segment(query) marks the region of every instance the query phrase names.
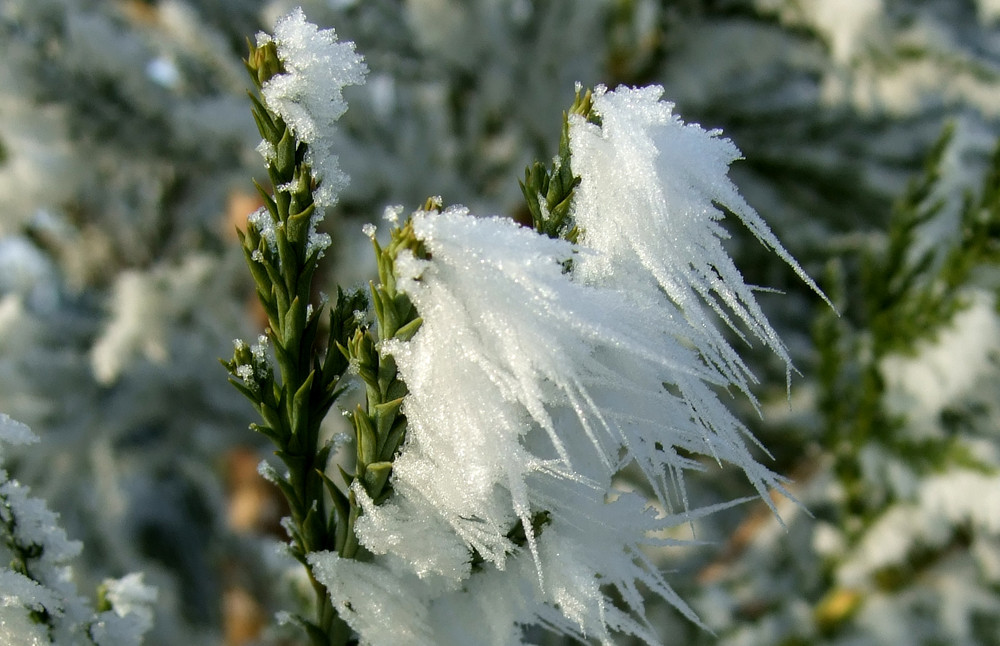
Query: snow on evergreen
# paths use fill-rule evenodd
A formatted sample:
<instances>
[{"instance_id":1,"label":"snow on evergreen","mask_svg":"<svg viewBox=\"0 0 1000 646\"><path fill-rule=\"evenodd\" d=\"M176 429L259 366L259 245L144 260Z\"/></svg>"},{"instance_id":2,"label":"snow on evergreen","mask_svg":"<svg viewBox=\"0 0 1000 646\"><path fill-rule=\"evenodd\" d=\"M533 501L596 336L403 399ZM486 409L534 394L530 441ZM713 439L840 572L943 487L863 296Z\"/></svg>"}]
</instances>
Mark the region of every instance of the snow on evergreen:
<instances>
[{"instance_id":1,"label":"snow on evergreen","mask_svg":"<svg viewBox=\"0 0 1000 646\"><path fill-rule=\"evenodd\" d=\"M0 555L7 564L0 571L0 642L7 644L57 644L67 646L89 642L98 646L127 646L140 644L153 623L153 608L156 602L156 590L143 583L141 574L132 574L118 580L106 580L108 609L95 612L77 590L73 579L72 564L80 555L82 543L68 539L56 516L42 500L31 496L29 488L10 478L5 470L0 468ZM5 445L34 444L39 440L26 425L0 413L0 459L4 454Z\"/></svg>"},{"instance_id":2,"label":"snow on evergreen","mask_svg":"<svg viewBox=\"0 0 1000 646\"><path fill-rule=\"evenodd\" d=\"M719 241L723 234L712 199L733 207L756 235L805 275L726 178L729 163L739 156L734 146L711 132L670 119L670 104L659 103L661 88L597 90L593 105L602 125L572 123L573 164L582 177L574 213L584 232L580 244L547 238L508 219L475 217L462 207L412 214L411 222L430 259L401 254L395 265L397 288L409 296L424 322L412 341L385 341L380 351L393 357L409 392L402 405L408 420L407 441L393 465L394 497L378 507L356 486L364 511L356 526L361 543L383 558L377 565L347 563L333 555L313 558L349 621L367 642L445 643L432 623L382 595L360 596L350 586L361 579L378 588L410 587L423 578L428 588L399 598L447 605L473 573L467 549L481 567L506 572L509 556L524 561L529 552L535 569L530 597L488 622L492 626L539 623L569 634L589 635L611 644L614 630L657 644L636 589L641 584L698 620L642 553L642 546L658 543L652 536L707 512L690 508L684 485L684 471L705 468L689 455L701 455L742 469L762 497L782 480L754 458L746 445L747 430L719 400L713 387L733 386L749 395L750 374L702 307L702 299L726 320L717 297L787 362L787 355ZM677 512L657 519L639 496L612 490L613 476L632 462L637 463L663 509ZM373 627L384 615L413 617L417 627ZM597 582L616 588L628 610L615 607ZM482 638L499 645L510 638L506 630ZM525 544L515 545L510 536L519 523Z\"/></svg>"},{"instance_id":3,"label":"snow on evergreen","mask_svg":"<svg viewBox=\"0 0 1000 646\"><path fill-rule=\"evenodd\" d=\"M271 595L286 563L226 530L219 456L247 439L244 405L219 377L214 358L227 352L232 336L256 337L252 315L246 312L243 269L221 216L258 164L240 60L245 36L270 27L296 3L285 0L198 0L114 3L73 0L8 0L0 4L0 364L0 407L41 431L43 442L5 446L14 475L61 513L62 526L88 546L73 567L80 588L92 588L108 572L144 571L161 593L147 644L218 644L223 632L219 598L234 568L268 615L282 603ZM418 204L432 191L481 213L513 213L522 201L514 179L526 163L552 155L557 117L573 84L660 83L688 120L722 127L748 158L733 167L733 183L817 280L827 263L847 265L840 312L855 330L835 345L846 380L858 380L857 359L870 355L871 331L857 312L860 279L851 264L857 255L882 252L890 209L948 119L966 131L959 175L978 178L999 130L997 0L860 2L831 9L837 3L755 0L734 13L731 3L478 0L303 2L309 17L357 43L371 69L368 85L351 89L352 106L335 131L338 167L353 180L340 195L340 211L319 227L336 241L324 281L363 285L372 270L359 220L395 203ZM772 368L744 360L775 392L754 388L767 415L753 426L775 457L766 467L795 477L794 491L816 518L778 502L787 529L740 509L697 519L697 537L728 545L645 550L654 566L698 575L669 575L669 583L714 632L708 633L651 597L643 607L658 637L694 644L996 643L997 532L987 520L997 466L998 371L981 339L996 331L993 268L977 270L962 295L974 295L953 326L877 363L889 389L872 397L879 411L906 417L886 447L887 425L851 443L838 429L856 428L854 417L828 423L823 401L855 402L823 380L808 329L822 323L824 308L780 259L735 230L724 244L748 282L779 286L788 294L759 299L800 371L788 407L780 358ZM434 552L387 534L372 547L400 555L390 570L418 590L427 621L458 642L484 628L515 643L523 632L504 623L511 616L572 632L580 626L548 606L520 607L519 599L536 599L539 568L529 548L506 556L506 570L480 566L459 595L449 593L466 571L456 530L426 518L424 538L441 546ZM0 588L19 599L5 610L5 628L23 644L48 641L19 603L47 592L6 570ZM725 500L745 493L746 480L711 471L685 478L689 501ZM961 227L951 218L924 231L917 250L946 248ZM574 445L573 468L604 473L596 444L589 438ZM418 509L400 499L374 509L389 524L415 523ZM560 460L543 428L533 426L524 443L552 463ZM549 540L569 543L554 517L536 537L539 560L546 563ZM973 191L945 180L934 191L955 212ZM919 441L953 438L929 475ZM545 409L554 426L581 425L577 412L566 406ZM598 490L589 484L531 472L584 498ZM870 502L864 523L844 511L858 486ZM688 298L711 319L719 294ZM573 577L549 570L545 594ZM651 319L653 282L649 269L632 267L645 278ZM232 555L237 567L214 568L214 554ZM754 328L725 309L755 347ZM692 331L686 319L676 316L665 329ZM602 256L576 253L577 271ZM661 297L656 309L664 319L671 304ZM749 406L734 417L753 420Z\"/></svg>"}]
</instances>

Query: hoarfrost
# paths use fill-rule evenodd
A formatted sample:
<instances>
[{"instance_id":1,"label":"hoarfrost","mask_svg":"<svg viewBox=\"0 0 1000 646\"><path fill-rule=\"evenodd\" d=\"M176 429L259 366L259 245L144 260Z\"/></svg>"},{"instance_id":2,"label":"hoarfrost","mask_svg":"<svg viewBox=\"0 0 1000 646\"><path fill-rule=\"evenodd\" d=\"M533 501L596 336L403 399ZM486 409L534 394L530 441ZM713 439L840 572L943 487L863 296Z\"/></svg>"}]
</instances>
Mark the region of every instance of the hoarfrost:
<instances>
[{"instance_id":1,"label":"hoarfrost","mask_svg":"<svg viewBox=\"0 0 1000 646\"><path fill-rule=\"evenodd\" d=\"M7 414L0 413L0 447L2 444L19 445L24 445L38 442L38 437L32 432L28 426L18 421L11 418Z\"/></svg>"},{"instance_id":2,"label":"hoarfrost","mask_svg":"<svg viewBox=\"0 0 1000 646\"><path fill-rule=\"evenodd\" d=\"M276 157L276 151L274 145L269 141L263 138L256 148L257 151L267 163L271 163Z\"/></svg>"},{"instance_id":3,"label":"hoarfrost","mask_svg":"<svg viewBox=\"0 0 1000 646\"><path fill-rule=\"evenodd\" d=\"M96 614L79 594L74 583L71 563L82 551L82 543L69 539L58 523L58 517L41 499L31 497L29 489L9 477L5 470L0 469L0 528L4 535L0 541L0 553L10 562L22 561L29 576L6 567L0 568L0 644L82 644L83 637L99 646L127 646L141 643L143 635L151 628L153 621L152 605L156 599L156 590L142 584L142 575L133 574L116 581L105 581L113 610ZM0 414L0 443L23 444L36 442L37 438L27 426ZM47 618L43 625L30 616L30 611L44 611Z\"/></svg>"},{"instance_id":4,"label":"hoarfrost","mask_svg":"<svg viewBox=\"0 0 1000 646\"><path fill-rule=\"evenodd\" d=\"M247 363L236 367L235 374L242 379L245 383L250 384L254 379L254 374L253 367Z\"/></svg>"},{"instance_id":5,"label":"hoarfrost","mask_svg":"<svg viewBox=\"0 0 1000 646\"><path fill-rule=\"evenodd\" d=\"M364 512L357 524L359 539L388 566L398 570L400 560L424 584L467 578L469 549L496 571L524 577L525 557L534 569L527 584L531 599L509 611L508 622L542 623L567 634L596 636L610 644L612 628L652 642L655 632L644 623L642 598L635 590L637 581L697 620L644 555L640 546L658 542L650 534L687 522L708 510L689 510L682 474L701 465L679 454L677 448L740 466L762 496L771 487L781 488L781 479L753 459L744 441L746 430L718 400L711 386L729 384L728 376L689 348L690 327L680 309L654 294L615 282L585 281L565 271L565 261L602 263L604 252L541 236L506 219L473 217L461 206L439 212L413 213L412 226L432 260L401 254L396 261L397 288L409 295L424 322L410 342L385 341L382 352L393 356L409 392L403 406L408 420L407 441L393 468L394 499L376 508L361 496ZM615 472L634 460L669 515L654 518L641 497L618 493L612 503L604 502ZM593 582L598 579L617 588L629 612L615 608ZM546 528L537 536L532 524L539 509L549 513ZM509 533L520 522L527 550L512 543ZM438 608L454 602L455 592L434 597ZM500 632L487 643L505 643Z\"/></svg>"},{"instance_id":6,"label":"hoarfrost","mask_svg":"<svg viewBox=\"0 0 1000 646\"><path fill-rule=\"evenodd\" d=\"M735 213L763 244L776 252L814 289L818 290L727 178L728 165L740 155L731 142L671 115L672 105L660 101L661 87L643 89L597 90L593 101L601 126L574 118L570 126L573 167L583 178L575 204L576 222L584 232L578 245L551 239L503 218L475 218L463 207L412 214L411 224L429 259L402 252L395 262L396 287L411 298L424 323L411 341L384 341L380 351L393 357L409 391L402 408L408 419L407 443L393 465L394 498L376 507L359 488L355 492L364 510L356 526L359 539L375 556L373 563L356 564L323 555L322 571L335 599L351 604L346 620L370 642L429 644L508 643L518 639L516 626L537 623L571 636L612 643L614 631L655 643L656 631L647 623L640 586L669 602L697 624L697 618L643 553L663 532L725 506L691 509L684 485L684 472L705 467L684 453L703 455L739 467L764 499L771 487L783 492L782 479L751 457L748 431L718 399L714 387L733 384L749 397L753 376L716 326L719 318L739 333L743 327L790 365L787 353L723 246L718 203ZM643 497L611 489L614 475L633 462L640 468L664 512L656 516ZM389 613L417 619L392 628L377 624ZM400 599L375 591L414 588ZM614 587L622 604L609 603L604 586ZM484 618L473 626L454 618L469 615ZM520 526L523 541L515 544L511 531ZM418 611L404 606L423 599Z\"/></svg>"},{"instance_id":7,"label":"hoarfrost","mask_svg":"<svg viewBox=\"0 0 1000 646\"><path fill-rule=\"evenodd\" d=\"M634 289L662 288L689 325L690 340L706 360L730 382L750 397L749 385L756 380L714 323L717 315L744 340L736 320L784 361L791 371L789 354L759 307L752 291L721 244L729 236L719 223L724 215L716 203L736 215L761 243L775 252L817 293L821 291L783 247L758 214L744 200L728 176L729 163L740 158L740 152L730 140L721 138L718 130L706 131L696 124L685 124L673 111L674 104L660 100L662 87L622 88L609 92L600 85L593 94L593 109L602 118L600 127L575 114L570 120L570 144L574 170L581 178L574 214L582 233L581 243L600 253L582 256L575 266L578 274L589 282Z\"/></svg>"},{"instance_id":8,"label":"hoarfrost","mask_svg":"<svg viewBox=\"0 0 1000 646\"><path fill-rule=\"evenodd\" d=\"M45 634L44 627L33 620L27 607L19 605L11 605L4 603L0 608L0 643L9 644L16 644L24 646L48 646L51 642ZM0 580L5 584L8 582Z\"/></svg>"},{"instance_id":9,"label":"hoarfrost","mask_svg":"<svg viewBox=\"0 0 1000 646\"><path fill-rule=\"evenodd\" d=\"M351 627L360 634L364 645L395 644L402 646L433 643L427 619L428 611L426 598L420 592L421 587L413 584L415 577L404 572L400 574L374 564L340 558L335 552L313 552L307 557L315 578L327 588L334 606Z\"/></svg>"},{"instance_id":10,"label":"hoarfrost","mask_svg":"<svg viewBox=\"0 0 1000 646\"><path fill-rule=\"evenodd\" d=\"M269 212L266 207L260 207L248 216L248 224L254 227L267 244L269 249L272 254L277 254L277 242L275 224Z\"/></svg>"},{"instance_id":11,"label":"hoarfrost","mask_svg":"<svg viewBox=\"0 0 1000 646\"><path fill-rule=\"evenodd\" d=\"M442 523L436 516L428 515L421 500L412 496L399 496L377 507L362 487L354 487L353 491L364 513L357 521L356 530L359 540L374 554L393 554L407 561L419 577L426 578L436 574L456 586L470 574L470 558L465 544L451 529L449 525Z\"/></svg>"},{"instance_id":12,"label":"hoarfrost","mask_svg":"<svg viewBox=\"0 0 1000 646\"><path fill-rule=\"evenodd\" d=\"M157 589L143 584L143 574L133 573L116 580L105 580L107 598L113 609L99 614L89 630L98 646L117 646L127 644L140 644L145 633L153 626L153 608L157 601Z\"/></svg>"},{"instance_id":13,"label":"hoarfrost","mask_svg":"<svg viewBox=\"0 0 1000 646\"><path fill-rule=\"evenodd\" d=\"M281 479L275 467L265 460L261 460L258 465L258 469L257 470L260 476L269 482L276 485Z\"/></svg>"},{"instance_id":14,"label":"hoarfrost","mask_svg":"<svg viewBox=\"0 0 1000 646\"><path fill-rule=\"evenodd\" d=\"M314 197L320 214L322 207L332 205L347 182L347 178L340 169L334 149L335 123L348 108L342 94L345 86L362 84L367 70L362 57L356 53L353 42L338 42L334 29L319 30L316 25L307 22L301 8L297 8L277 22L273 39L286 72L270 79L262 88L262 94L266 105L286 122L298 139L308 144L310 151L307 161L320 183ZM271 40L270 35L259 33L257 40L259 46Z\"/></svg>"}]
</instances>

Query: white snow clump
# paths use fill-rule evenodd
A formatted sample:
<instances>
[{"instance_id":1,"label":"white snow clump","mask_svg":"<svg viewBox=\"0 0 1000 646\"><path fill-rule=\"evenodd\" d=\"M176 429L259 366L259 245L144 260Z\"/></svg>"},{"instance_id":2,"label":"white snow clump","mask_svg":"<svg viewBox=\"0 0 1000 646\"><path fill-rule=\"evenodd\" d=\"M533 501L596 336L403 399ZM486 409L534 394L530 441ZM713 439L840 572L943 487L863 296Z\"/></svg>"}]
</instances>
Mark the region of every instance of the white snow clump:
<instances>
[{"instance_id":1,"label":"white snow clump","mask_svg":"<svg viewBox=\"0 0 1000 646\"><path fill-rule=\"evenodd\" d=\"M343 98L343 87L363 84L367 69L353 42L338 42L334 29L320 29L307 21L301 8L297 8L277 22L273 36L261 32L257 34L257 47L273 41L286 72L274 76L262 86L262 95L265 106L283 119L299 141L308 144L307 162L319 184L313 195L316 208L310 232L310 252L323 249L331 243L329 237L315 232L315 226L322 217L324 208L333 205L348 179L339 166L335 148L336 122L349 107ZM264 149L265 156L273 153Z\"/></svg>"}]
</instances>

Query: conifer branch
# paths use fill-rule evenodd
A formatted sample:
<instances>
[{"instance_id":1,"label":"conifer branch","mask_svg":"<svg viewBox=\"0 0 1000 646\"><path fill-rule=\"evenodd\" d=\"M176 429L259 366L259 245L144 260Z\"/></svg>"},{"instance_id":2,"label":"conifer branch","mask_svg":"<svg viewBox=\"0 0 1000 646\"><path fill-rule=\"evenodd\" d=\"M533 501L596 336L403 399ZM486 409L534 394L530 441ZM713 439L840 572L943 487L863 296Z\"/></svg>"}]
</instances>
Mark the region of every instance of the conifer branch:
<instances>
[{"instance_id":1,"label":"conifer branch","mask_svg":"<svg viewBox=\"0 0 1000 646\"><path fill-rule=\"evenodd\" d=\"M350 491L347 500L348 526L338 540L337 551L340 556L350 558L356 555L359 547L353 526L361 512L354 488L356 482L377 505L391 494L392 461L405 439L407 420L399 410L408 389L399 377L394 357L380 352L380 343L392 339L406 342L417 332L422 322L409 298L397 290L393 264L400 251L410 249L417 257L426 258L428 254L416 237L408 220L403 226L392 229L390 243L383 249L372 234L372 242L378 268L379 284L370 283L371 298L376 318L376 328L356 328L348 343L340 345L340 352L349 360L365 385L365 406L358 405L349 415L355 432L356 469L354 474L341 473ZM430 198L424 206L424 210L441 210L440 198Z\"/></svg>"},{"instance_id":2,"label":"conifer branch","mask_svg":"<svg viewBox=\"0 0 1000 646\"><path fill-rule=\"evenodd\" d=\"M335 548L349 522L343 493L331 486L325 473L332 446L320 440L320 423L343 390L339 384L349 364L339 350L357 332L359 323L355 312L367 309L364 293L338 291L337 301L330 310L326 343L319 342L322 303L315 307L310 301L313 277L323 248L315 244L311 219L316 208L312 192L318 183L306 161L307 145L297 138L284 121L251 94L254 118L267 150L267 169L274 191L273 197L258 185L266 206L250 217L246 231L238 233L243 251L269 322L266 332L252 348L237 340L233 360L224 363L231 375L231 383L252 402L264 422L251 427L270 439L287 470L285 476L269 473L288 501L290 512L290 554L308 568L306 554ZM318 607L316 621L300 620L315 645L346 644L351 632L335 613L326 590L309 572ZM273 76L284 72L273 41L258 47L251 44L246 66L258 93ZM277 377L266 348L271 345L277 365ZM332 500L332 509L328 509L327 494Z\"/></svg>"},{"instance_id":3,"label":"conifer branch","mask_svg":"<svg viewBox=\"0 0 1000 646\"><path fill-rule=\"evenodd\" d=\"M582 95L579 86L576 91L574 102L568 112L564 112L558 154L549 168L537 161L525 170L525 179L519 183L532 219L532 228L548 237L576 242L580 232L572 221L572 199L580 178L573 173L570 161L569 114L577 114L594 123L599 123L599 117L592 111L592 94L589 89Z\"/></svg>"}]
</instances>

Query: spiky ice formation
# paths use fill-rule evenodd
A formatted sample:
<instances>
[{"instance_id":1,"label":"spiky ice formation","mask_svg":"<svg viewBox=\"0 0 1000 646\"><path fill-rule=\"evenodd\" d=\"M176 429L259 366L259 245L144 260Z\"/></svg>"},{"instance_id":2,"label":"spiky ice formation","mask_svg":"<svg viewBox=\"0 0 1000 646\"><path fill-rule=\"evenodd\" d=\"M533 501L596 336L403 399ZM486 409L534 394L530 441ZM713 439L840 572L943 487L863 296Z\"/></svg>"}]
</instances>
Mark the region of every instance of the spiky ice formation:
<instances>
[{"instance_id":1,"label":"spiky ice formation","mask_svg":"<svg viewBox=\"0 0 1000 646\"><path fill-rule=\"evenodd\" d=\"M663 87L621 88L610 92L600 85L593 94L593 111L601 118L599 126L578 115L570 116L570 140L573 169L581 177L573 216L582 233L581 243L601 253L583 257L575 270L584 280L638 290L654 286L663 290L689 324L690 340L706 360L749 397L754 378L736 351L728 344L716 322L720 318L742 338L744 329L772 350L791 367L787 351L756 302L753 292L721 243L730 236L719 222L725 216L720 206L735 214L759 241L788 263L804 282L820 294L820 290L785 249L754 209L744 200L728 176L729 164L742 157L737 147L718 130L705 130L696 124L687 124L673 112L673 103L662 101Z\"/></svg>"}]
</instances>

